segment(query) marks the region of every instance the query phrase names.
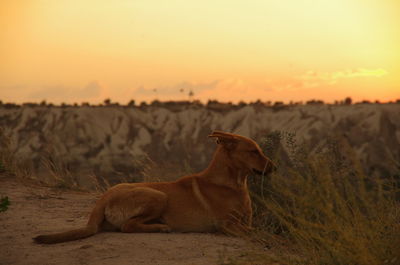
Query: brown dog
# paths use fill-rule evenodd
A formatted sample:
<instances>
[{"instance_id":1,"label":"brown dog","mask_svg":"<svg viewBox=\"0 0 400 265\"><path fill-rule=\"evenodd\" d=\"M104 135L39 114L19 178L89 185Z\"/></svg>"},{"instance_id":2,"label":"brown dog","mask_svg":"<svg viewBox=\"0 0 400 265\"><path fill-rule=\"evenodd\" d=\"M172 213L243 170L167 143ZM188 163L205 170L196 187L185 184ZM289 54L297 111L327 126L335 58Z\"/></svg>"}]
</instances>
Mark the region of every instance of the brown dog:
<instances>
[{"instance_id":1,"label":"brown dog","mask_svg":"<svg viewBox=\"0 0 400 265\"><path fill-rule=\"evenodd\" d=\"M66 232L47 235L41 235L34 238L37 243L45 243L49 244L75 240L91 236L100 231L110 228L124 232L208 232L219 231L231 234L237 234L250 229L252 220L252 208L247 186L247 177L251 172L262 173L267 173L274 169L274 165L263 153L259 146L251 139L238 135L217 131L208 136L217 138L218 147L208 168L199 173L183 177L173 182L145 183L129 183L119 184L109 189L97 202L91 214L86 227Z\"/></svg>"}]
</instances>

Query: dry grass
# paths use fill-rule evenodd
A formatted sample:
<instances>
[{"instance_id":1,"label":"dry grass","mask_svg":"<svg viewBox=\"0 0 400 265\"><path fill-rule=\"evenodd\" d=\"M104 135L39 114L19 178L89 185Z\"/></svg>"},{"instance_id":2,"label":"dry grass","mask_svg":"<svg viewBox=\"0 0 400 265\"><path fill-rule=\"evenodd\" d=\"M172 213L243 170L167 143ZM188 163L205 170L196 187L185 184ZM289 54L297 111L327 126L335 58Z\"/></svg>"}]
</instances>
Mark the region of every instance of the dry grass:
<instances>
[{"instance_id":1,"label":"dry grass","mask_svg":"<svg viewBox=\"0 0 400 265\"><path fill-rule=\"evenodd\" d=\"M25 162L15 156L12 145L11 139L5 134L3 129L0 126L0 174L19 178L21 180L33 180L41 184L63 189L82 190L91 190L103 192L116 183L144 181L142 182L149 182L172 181L182 176L192 173L192 169L187 161L179 164L165 162L157 163L147 156L139 157L131 162L136 170L132 175L128 174L127 176L119 172L115 172L118 177L114 177L112 184L106 176L100 176L90 172L84 174L71 171L70 166L63 161L51 145L47 145L44 151L40 155L40 170L38 174L33 168L33 165Z\"/></svg>"},{"instance_id":2,"label":"dry grass","mask_svg":"<svg viewBox=\"0 0 400 265\"><path fill-rule=\"evenodd\" d=\"M173 181L183 176L193 173L193 169L189 165L188 161L183 161L182 163L178 164L166 162L161 162L156 163L148 156L143 156L143 157L134 161L135 166L138 170L143 182L154 182L169 181Z\"/></svg>"},{"instance_id":3,"label":"dry grass","mask_svg":"<svg viewBox=\"0 0 400 265\"><path fill-rule=\"evenodd\" d=\"M88 177L92 183L90 188L79 186L78 176L72 173L62 160L57 158L57 156L50 146L42 153L40 158L41 166L45 174L39 176L35 174L31 164L27 161L24 161L15 156L15 152L13 151L11 139L5 134L4 130L0 126L0 175L5 176L18 178L21 181L30 181L32 180L43 185L64 189L79 190L90 190L103 191L109 187L110 185L106 179L93 174L88 176Z\"/></svg>"},{"instance_id":4,"label":"dry grass","mask_svg":"<svg viewBox=\"0 0 400 265\"><path fill-rule=\"evenodd\" d=\"M0 126L0 174L8 176L18 176L22 178L30 178L32 175L30 170L26 166L21 163L18 163L14 153L11 147L11 141L10 137L7 137L3 129Z\"/></svg>"},{"instance_id":5,"label":"dry grass","mask_svg":"<svg viewBox=\"0 0 400 265\"><path fill-rule=\"evenodd\" d=\"M365 265L388 264L400 264L400 194L399 190L400 176L383 176L378 179L366 176L351 149L344 141L328 141L315 152L310 152L306 145L297 145L292 134L273 133L264 140L263 149L281 166L279 171L250 183L253 191L255 233L252 238L271 250L264 253L244 253L244 258L237 261L224 258L221 264L271 264L277 261L281 264L322 264L331 265L354 264ZM144 181L164 181L173 180L192 171L188 164L180 165L161 165L152 161L147 157L134 161ZM0 129L0 173L23 178L34 178L27 167L18 164L11 150L10 140ZM55 160L50 151L41 161L51 174L55 186L66 188L79 188L77 180L61 162ZM93 188L101 192L110 186L107 180L92 174ZM274 253L273 259L270 252Z\"/></svg>"},{"instance_id":6,"label":"dry grass","mask_svg":"<svg viewBox=\"0 0 400 265\"><path fill-rule=\"evenodd\" d=\"M264 186L260 189L260 183L253 183L254 192L255 222L258 229L256 239L273 248L282 264L355 264L366 265L389 264L400 264L400 231L399 176L383 176L379 179L372 179L364 174L360 165L348 145L342 141L329 141L316 152L310 153L306 146L298 146L294 140L294 135L276 133L267 138L264 146L268 152L280 157L287 157L280 160L282 171L273 174L268 180L264 181ZM284 144L287 152L282 156Z\"/></svg>"}]
</instances>

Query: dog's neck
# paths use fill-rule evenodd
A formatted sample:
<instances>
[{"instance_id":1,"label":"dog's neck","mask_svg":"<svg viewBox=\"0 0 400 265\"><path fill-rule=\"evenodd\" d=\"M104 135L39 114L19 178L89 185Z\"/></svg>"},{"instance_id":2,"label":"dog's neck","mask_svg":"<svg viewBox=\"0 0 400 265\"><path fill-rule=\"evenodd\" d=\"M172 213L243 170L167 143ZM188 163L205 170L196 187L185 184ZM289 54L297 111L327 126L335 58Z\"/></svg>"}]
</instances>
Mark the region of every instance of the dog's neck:
<instances>
[{"instance_id":1,"label":"dog's neck","mask_svg":"<svg viewBox=\"0 0 400 265\"><path fill-rule=\"evenodd\" d=\"M242 168L232 163L228 151L223 148L222 146L218 146L212 160L209 165L205 170L200 173L200 176L215 184L228 187L234 189L247 189L247 177L249 173L250 173L248 169Z\"/></svg>"}]
</instances>

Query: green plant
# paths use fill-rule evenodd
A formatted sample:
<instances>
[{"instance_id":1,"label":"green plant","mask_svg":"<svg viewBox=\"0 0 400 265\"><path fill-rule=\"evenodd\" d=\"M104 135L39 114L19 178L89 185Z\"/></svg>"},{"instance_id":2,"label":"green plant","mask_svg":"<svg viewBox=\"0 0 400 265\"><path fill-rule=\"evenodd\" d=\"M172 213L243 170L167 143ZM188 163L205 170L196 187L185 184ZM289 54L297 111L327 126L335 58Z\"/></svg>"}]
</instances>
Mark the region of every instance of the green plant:
<instances>
[{"instance_id":1,"label":"green plant","mask_svg":"<svg viewBox=\"0 0 400 265\"><path fill-rule=\"evenodd\" d=\"M294 135L277 132L267 137L263 146L266 153L270 153L280 166L280 170L272 174L267 181L252 184L255 213L254 220L258 231L257 235L263 234L258 239L268 245L282 249L281 261L287 264L357 264L363 265L388 264L398 264L400 260L400 210L399 201L395 198L399 191L398 185L399 180L389 176L383 176L378 179L367 176L363 171L354 153L347 143L341 139L331 139L324 145L312 150L306 145L298 145Z\"/></svg>"},{"instance_id":2,"label":"green plant","mask_svg":"<svg viewBox=\"0 0 400 265\"><path fill-rule=\"evenodd\" d=\"M8 210L9 205L11 204L8 197L6 195L5 197L1 196L0 203L0 212L6 212L4 211Z\"/></svg>"}]
</instances>

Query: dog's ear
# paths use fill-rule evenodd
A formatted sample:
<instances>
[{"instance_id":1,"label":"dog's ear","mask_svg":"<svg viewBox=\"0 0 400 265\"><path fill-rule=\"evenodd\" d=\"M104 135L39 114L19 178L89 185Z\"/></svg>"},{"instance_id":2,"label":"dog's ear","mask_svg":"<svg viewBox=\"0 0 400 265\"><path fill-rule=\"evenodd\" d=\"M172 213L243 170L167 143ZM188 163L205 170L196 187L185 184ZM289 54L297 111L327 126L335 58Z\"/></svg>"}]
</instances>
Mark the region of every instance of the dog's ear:
<instances>
[{"instance_id":1,"label":"dog's ear","mask_svg":"<svg viewBox=\"0 0 400 265\"><path fill-rule=\"evenodd\" d=\"M208 136L211 137L221 137L225 138L234 139L235 137L235 135L231 133L224 132L222 131L215 130Z\"/></svg>"},{"instance_id":2,"label":"dog's ear","mask_svg":"<svg viewBox=\"0 0 400 265\"><path fill-rule=\"evenodd\" d=\"M216 143L219 144L223 145L226 148L230 150L234 149L236 146L238 141L233 134L220 131L214 131L213 133L208 136L209 137L213 138L217 138Z\"/></svg>"}]
</instances>

